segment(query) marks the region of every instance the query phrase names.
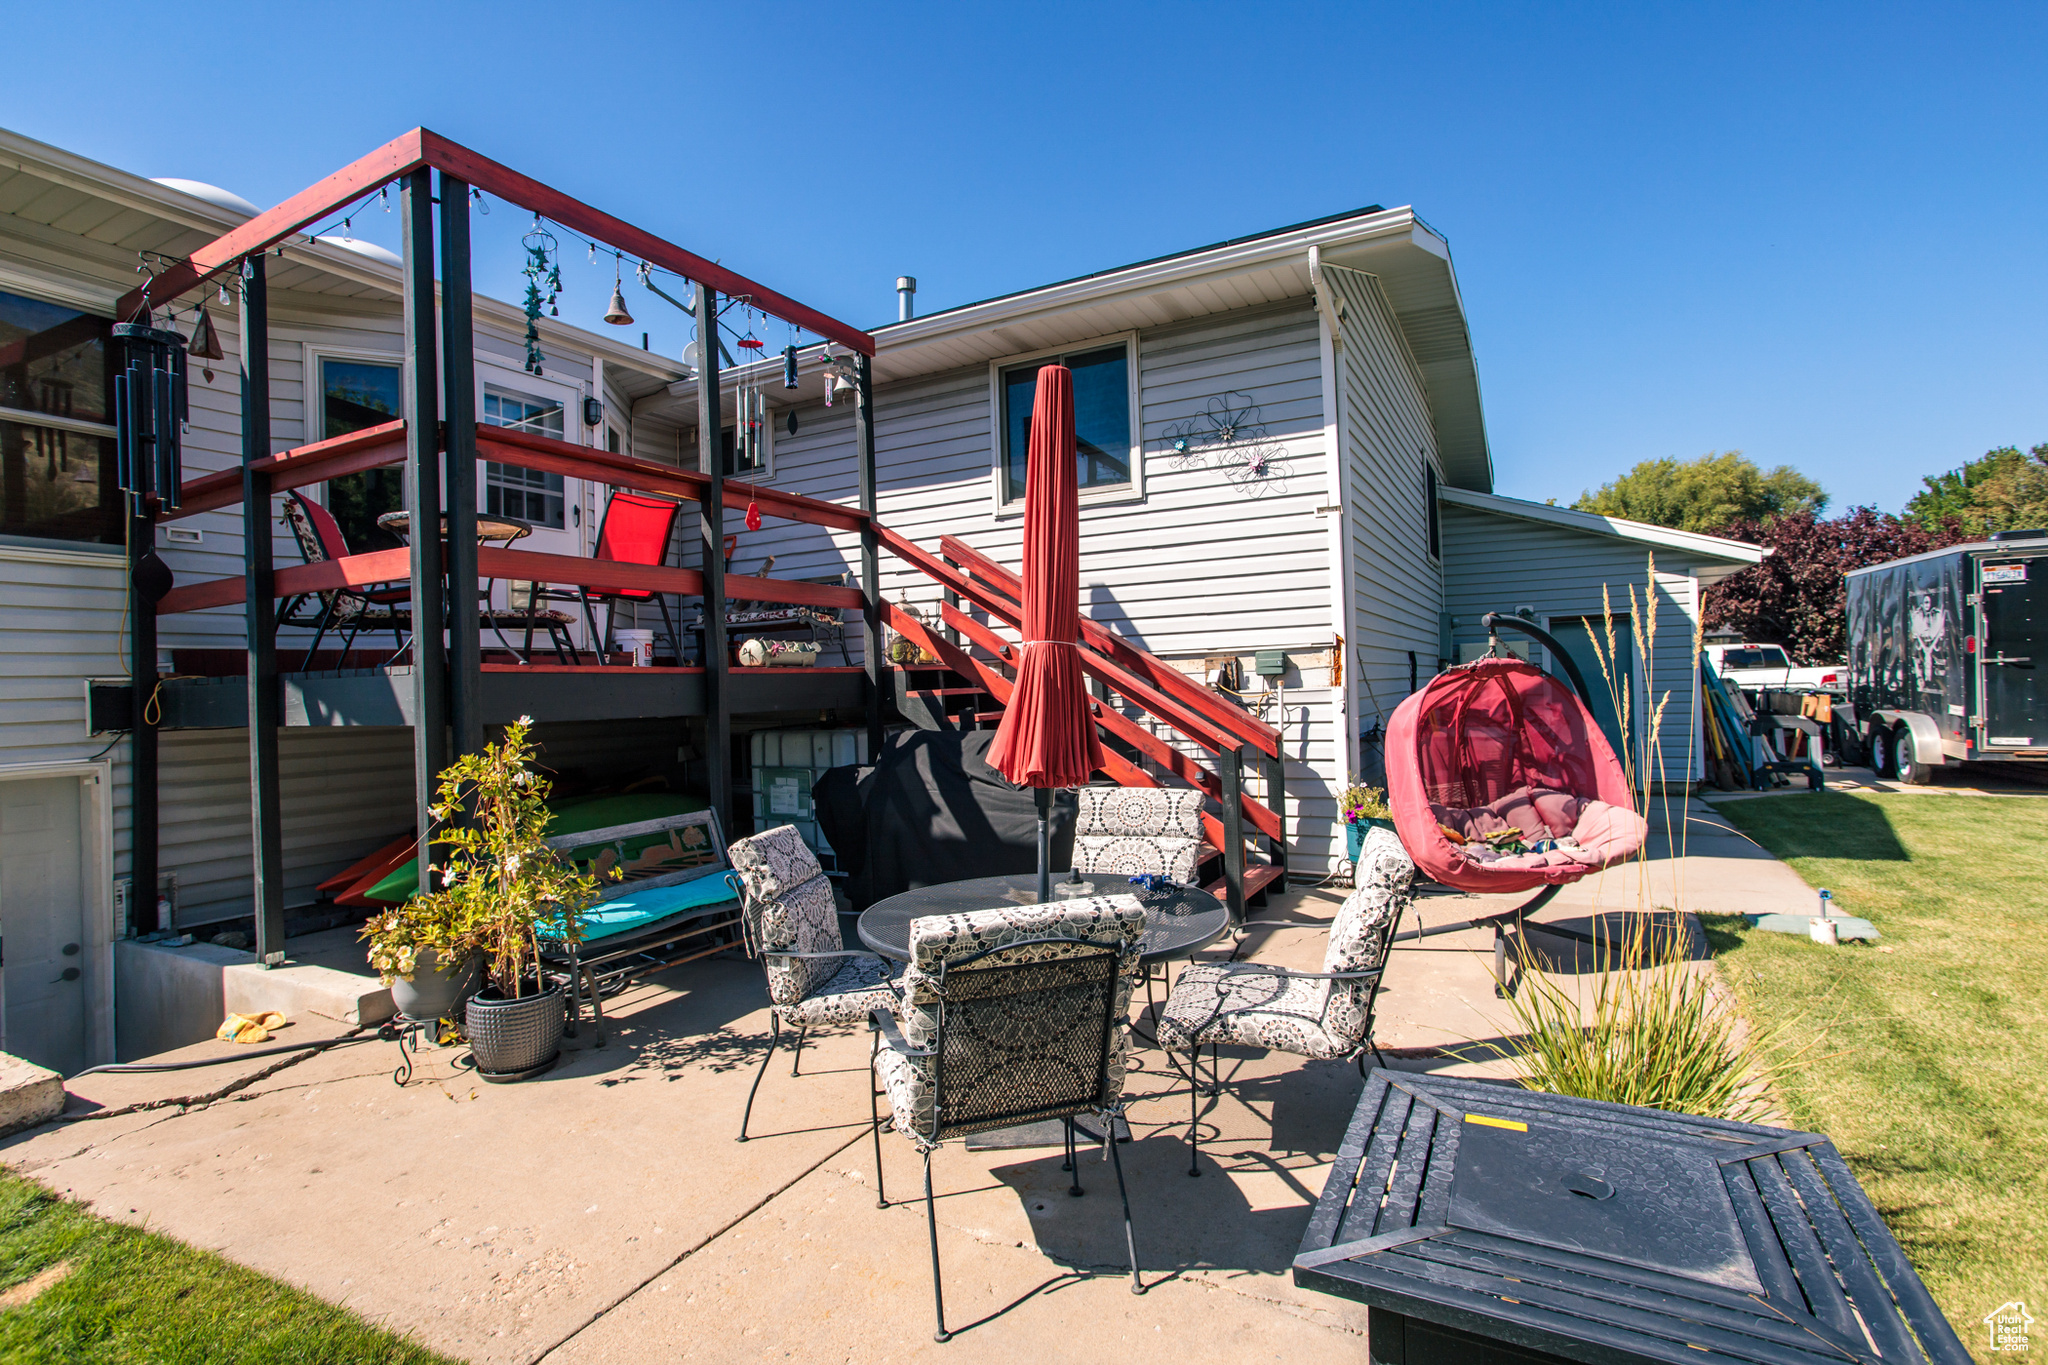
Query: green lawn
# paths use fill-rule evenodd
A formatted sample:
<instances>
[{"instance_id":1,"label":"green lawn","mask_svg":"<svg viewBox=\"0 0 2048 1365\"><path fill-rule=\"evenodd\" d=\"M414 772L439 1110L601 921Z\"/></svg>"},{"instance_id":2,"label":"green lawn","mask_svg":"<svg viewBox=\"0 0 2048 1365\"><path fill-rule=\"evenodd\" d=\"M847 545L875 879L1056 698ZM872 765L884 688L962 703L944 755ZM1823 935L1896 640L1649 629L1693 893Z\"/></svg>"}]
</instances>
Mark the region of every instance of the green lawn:
<instances>
[{"instance_id":1,"label":"green lawn","mask_svg":"<svg viewBox=\"0 0 2048 1365\"><path fill-rule=\"evenodd\" d=\"M1722 803L1718 808L1734 825L1788 862L1810 885L1830 888L1841 911L1873 920L1889 953L1861 944L1829 949L1794 936L1749 930L1741 917L1704 919L1721 970L1751 1019L1761 1023L1803 1016L1827 1034L1812 1063L1781 1086L1797 1124L1831 1135L1966 1343L1984 1352L1983 1315L2009 1300L2022 1298L2040 1320L2030 1352L1994 1360L2048 1358L2048 1051L2048 801L1929 794L1860 796L1822 791Z\"/></svg>"},{"instance_id":2,"label":"green lawn","mask_svg":"<svg viewBox=\"0 0 2048 1365\"><path fill-rule=\"evenodd\" d=\"M0 1307L0 1361L172 1365L272 1365L445 1364L445 1358L368 1324L350 1312L184 1243L97 1217L26 1179L0 1174L0 1294L66 1262L71 1271L20 1306Z\"/></svg>"}]
</instances>

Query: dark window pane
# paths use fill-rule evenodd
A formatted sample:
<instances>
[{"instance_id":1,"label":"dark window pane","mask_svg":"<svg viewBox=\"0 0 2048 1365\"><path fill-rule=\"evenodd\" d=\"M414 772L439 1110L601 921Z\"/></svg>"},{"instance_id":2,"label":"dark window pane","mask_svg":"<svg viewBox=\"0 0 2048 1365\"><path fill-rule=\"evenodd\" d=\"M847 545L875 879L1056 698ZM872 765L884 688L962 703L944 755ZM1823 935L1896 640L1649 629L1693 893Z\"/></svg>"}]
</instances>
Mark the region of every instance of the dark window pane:
<instances>
[{"instance_id":1,"label":"dark window pane","mask_svg":"<svg viewBox=\"0 0 2048 1365\"><path fill-rule=\"evenodd\" d=\"M1048 358L1004 372L1002 377L1003 427L1003 496L1006 501L1023 497L1028 467L1029 438L1038 369L1047 364L1066 364L1073 372L1077 453L1077 476L1080 489L1121 486L1131 483L1129 361L1127 348L1120 345L1084 353Z\"/></svg>"},{"instance_id":2,"label":"dark window pane","mask_svg":"<svg viewBox=\"0 0 2048 1365\"><path fill-rule=\"evenodd\" d=\"M395 364L327 358L319 360L322 391L322 439L330 439L397 420L402 411L402 367ZM397 547L403 542L376 524L378 517L404 507L402 473L397 465L350 474L327 482L326 504L351 552L359 553Z\"/></svg>"},{"instance_id":3,"label":"dark window pane","mask_svg":"<svg viewBox=\"0 0 2048 1365\"><path fill-rule=\"evenodd\" d=\"M0 421L0 534L119 544L123 541L121 496L117 484L115 442L110 436L38 424ZM0 291L0 406L95 424L112 423L111 321L61 305Z\"/></svg>"},{"instance_id":4,"label":"dark window pane","mask_svg":"<svg viewBox=\"0 0 2048 1365\"><path fill-rule=\"evenodd\" d=\"M0 406L99 423L112 423L110 321L63 306L0 291Z\"/></svg>"},{"instance_id":5,"label":"dark window pane","mask_svg":"<svg viewBox=\"0 0 2048 1365\"><path fill-rule=\"evenodd\" d=\"M0 421L0 534L115 544L123 543L121 499L117 484L115 440L47 427Z\"/></svg>"}]
</instances>

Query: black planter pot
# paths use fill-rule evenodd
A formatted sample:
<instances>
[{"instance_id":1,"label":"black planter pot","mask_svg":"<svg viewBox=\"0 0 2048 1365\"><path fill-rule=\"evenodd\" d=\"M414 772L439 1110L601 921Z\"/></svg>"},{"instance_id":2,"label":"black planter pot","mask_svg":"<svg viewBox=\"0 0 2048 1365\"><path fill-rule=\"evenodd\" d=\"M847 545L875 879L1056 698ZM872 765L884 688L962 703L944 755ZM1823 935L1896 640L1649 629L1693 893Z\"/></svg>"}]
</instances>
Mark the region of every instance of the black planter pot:
<instances>
[{"instance_id":1,"label":"black planter pot","mask_svg":"<svg viewBox=\"0 0 2048 1365\"><path fill-rule=\"evenodd\" d=\"M558 1058L566 1021L565 998L559 986L540 993L512 999L504 998L493 987L470 997L466 1007L465 1024L477 1070L486 1080L501 1082L522 1080L546 1072Z\"/></svg>"},{"instance_id":2,"label":"black planter pot","mask_svg":"<svg viewBox=\"0 0 2048 1365\"><path fill-rule=\"evenodd\" d=\"M461 1017L466 999L475 993L482 978L482 958L474 953L455 964L440 964L437 951L429 948L418 951L413 980L395 979L391 987L394 1005L399 1014L409 1019L424 1020Z\"/></svg>"}]
</instances>

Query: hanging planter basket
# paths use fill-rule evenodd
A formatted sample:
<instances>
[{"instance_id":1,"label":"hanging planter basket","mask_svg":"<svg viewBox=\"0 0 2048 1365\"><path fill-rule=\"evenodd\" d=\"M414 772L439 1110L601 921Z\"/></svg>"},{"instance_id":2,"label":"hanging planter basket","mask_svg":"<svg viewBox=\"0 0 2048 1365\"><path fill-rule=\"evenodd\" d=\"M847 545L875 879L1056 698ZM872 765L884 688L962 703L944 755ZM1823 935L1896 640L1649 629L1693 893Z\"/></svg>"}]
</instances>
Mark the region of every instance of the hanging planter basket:
<instances>
[{"instance_id":1,"label":"hanging planter basket","mask_svg":"<svg viewBox=\"0 0 2048 1365\"><path fill-rule=\"evenodd\" d=\"M465 1014L466 1029L477 1070L488 1082L521 1081L548 1071L558 1059L566 1022L565 999L559 986L510 1000L491 987L469 999Z\"/></svg>"}]
</instances>

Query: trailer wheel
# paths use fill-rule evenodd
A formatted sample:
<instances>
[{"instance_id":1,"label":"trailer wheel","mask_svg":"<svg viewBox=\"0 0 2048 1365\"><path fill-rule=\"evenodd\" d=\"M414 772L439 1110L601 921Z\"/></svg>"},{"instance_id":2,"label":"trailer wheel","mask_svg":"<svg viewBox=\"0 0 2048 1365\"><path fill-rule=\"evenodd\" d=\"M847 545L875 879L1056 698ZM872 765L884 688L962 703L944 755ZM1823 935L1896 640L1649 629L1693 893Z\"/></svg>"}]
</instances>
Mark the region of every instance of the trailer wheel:
<instances>
[{"instance_id":1,"label":"trailer wheel","mask_svg":"<svg viewBox=\"0 0 2048 1365\"><path fill-rule=\"evenodd\" d=\"M1917 759L1909 727L1901 724L1894 733L1892 761L1898 781L1911 785L1928 785L1934 781L1934 771L1931 766Z\"/></svg>"},{"instance_id":2,"label":"trailer wheel","mask_svg":"<svg viewBox=\"0 0 2048 1365\"><path fill-rule=\"evenodd\" d=\"M1876 776L1882 779L1891 779L1897 776L1893 763L1894 759L1893 733L1879 724L1871 728L1866 747L1868 752L1870 765Z\"/></svg>"}]
</instances>

